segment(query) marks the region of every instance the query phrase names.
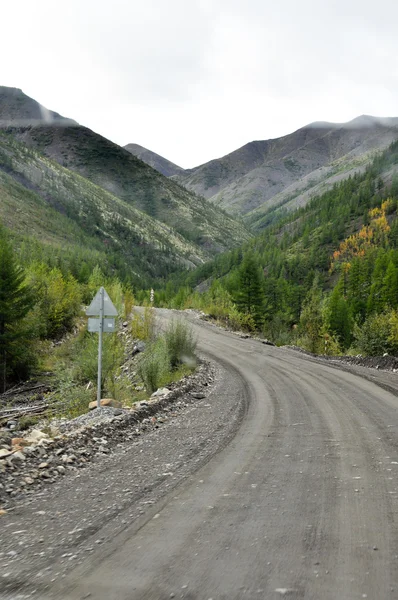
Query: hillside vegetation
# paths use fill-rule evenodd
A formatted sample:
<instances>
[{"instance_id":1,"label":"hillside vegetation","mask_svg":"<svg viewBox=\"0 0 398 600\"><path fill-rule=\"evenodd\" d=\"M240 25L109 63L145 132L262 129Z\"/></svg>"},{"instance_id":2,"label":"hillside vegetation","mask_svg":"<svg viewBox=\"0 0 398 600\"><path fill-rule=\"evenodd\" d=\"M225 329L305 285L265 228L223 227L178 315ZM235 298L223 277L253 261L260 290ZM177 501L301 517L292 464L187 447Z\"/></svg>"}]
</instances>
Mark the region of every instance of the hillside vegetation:
<instances>
[{"instance_id":1,"label":"hillside vegetation","mask_svg":"<svg viewBox=\"0 0 398 600\"><path fill-rule=\"evenodd\" d=\"M362 172L371 163L376 151L383 150L398 139L398 119L372 117L364 115L349 122L341 124L321 122L308 125L288 135L276 139L253 141L223 157L177 174L173 177L187 188L207 198L230 214L243 216L246 224L253 230L259 231L267 224L269 217L281 209L292 210L304 206L311 198L328 190L336 183L357 172ZM151 160L151 153L141 153L143 160Z\"/></svg>"},{"instance_id":2,"label":"hillside vegetation","mask_svg":"<svg viewBox=\"0 0 398 600\"><path fill-rule=\"evenodd\" d=\"M184 169L175 164L163 157L137 144L132 143L123 147L129 152L167 177L169 177L181 173L183 173Z\"/></svg>"},{"instance_id":3,"label":"hillside vegetation","mask_svg":"<svg viewBox=\"0 0 398 600\"><path fill-rule=\"evenodd\" d=\"M201 264L207 257L206 252L195 244L186 240L171 228L73 172L62 167L36 151L18 142L9 134L0 132L0 219L19 239L30 240L32 245L52 245L51 252L63 254L75 254L77 250L81 250L80 269L86 263L92 266L94 255L96 263L103 265L104 270L116 270L120 276L136 282L145 281L158 277L164 277L173 270Z\"/></svg>"},{"instance_id":4,"label":"hillside vegetation","mask_svg":"<svg viewBox=\"0 0 398 600\"><path fill-rule=\"evenodd\" d=\"M233 326L260 331L276 343L296 343L313 352L336 353L349 350L369 353L398 352L398 223L397 215L398 195L398 143L394 142L384 153L376 157L364 173L355 175L336 185L328 192L311 200L306 206L266 226L263 233L238 250L226 253L188 275L180 284L178 291L172 298L172 283L158 300L173 306L201 308Z\"/></svg>"},{"instance_id":5,"label":"hillside vegetation","mask_svg":"<svg viewBox=\"0 0 398 600\"><path fill-rule=\"evenodd\" d=\"M172 228L187 240L194 243L210 255L238 245L248 239L249 235L244 226L225 214L211 203L183 188L175 182L168 179L119 146L86 128L80 126L42 125L33 127L11 128L7 129L16 139L37 150L66 168L82 176L132 207L141 211Z\"/></svg>"}]
</instances>

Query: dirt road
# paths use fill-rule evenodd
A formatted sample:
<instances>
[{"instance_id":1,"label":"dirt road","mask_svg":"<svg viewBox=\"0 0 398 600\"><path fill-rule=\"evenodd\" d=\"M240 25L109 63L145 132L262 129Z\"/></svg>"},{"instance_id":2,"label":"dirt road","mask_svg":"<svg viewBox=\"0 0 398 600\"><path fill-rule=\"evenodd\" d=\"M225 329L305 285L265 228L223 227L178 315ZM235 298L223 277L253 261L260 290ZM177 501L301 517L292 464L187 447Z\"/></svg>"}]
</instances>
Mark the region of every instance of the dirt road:
<instances>
[{"instance_id":1,"label":"dirt road","mask_svg":"<svg viewBox=\"0 0 398 600\"><path fill-rule=\"evenodd\" d=\"M349 372L310 359L293 351L269 347L249 339L242 339L204 324L195 323L201 351L220 364L220 377L210 399L213 407L208 413L208 431L213 431L215 422L222 423L223 401L228 416L223 418L226 429L229 421L239 418L240 426L236 427L227 444L219 440L211 452L212 457L197 470L198 463L186 461L184 465L192 473L169 492L165 489L141 514L125 515L123 526L114 516L94 535L103 541L79 556L75 566L62 578L43 576L37 586L33 576L31 589L2 597L29 598L36 585L36 596L42 599L155 600L182 598L189 600L222 600L295 598L319 600L398 599L398 398L390 391L356 374L355 367ZM47 555L51 573L61 571L59 554ZM380 383L398 387L393 375L378 372ZM131 485L134 474L121 469L125 487ZM49 512L59 493L55 486L47 500ZM22 527L22 514L15 516L15 527ZM39 509L37 503L27 507L33 512ZM86 483L80 480L83 497Z\"/></svg>"}]
</instances>

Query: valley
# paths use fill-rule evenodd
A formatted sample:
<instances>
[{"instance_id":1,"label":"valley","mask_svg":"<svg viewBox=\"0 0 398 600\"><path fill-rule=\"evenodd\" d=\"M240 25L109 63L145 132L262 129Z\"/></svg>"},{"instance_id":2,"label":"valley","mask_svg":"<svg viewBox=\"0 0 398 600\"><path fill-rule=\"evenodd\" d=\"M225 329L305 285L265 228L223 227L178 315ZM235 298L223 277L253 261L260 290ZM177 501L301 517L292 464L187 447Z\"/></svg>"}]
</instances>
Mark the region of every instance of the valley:
<instances>
[{"instance_id":1,"label":"valley","mask_svg":"<svg viewBox=\"0 0 398 600\"><path fill-rule=\"evenodd\" d=\"M0 106L0 600L398 600L398 81L396 68L398 3L296 2L108 2L90 0L60 4L23 0L2 6Z\"/></svg>"}]
</instances>

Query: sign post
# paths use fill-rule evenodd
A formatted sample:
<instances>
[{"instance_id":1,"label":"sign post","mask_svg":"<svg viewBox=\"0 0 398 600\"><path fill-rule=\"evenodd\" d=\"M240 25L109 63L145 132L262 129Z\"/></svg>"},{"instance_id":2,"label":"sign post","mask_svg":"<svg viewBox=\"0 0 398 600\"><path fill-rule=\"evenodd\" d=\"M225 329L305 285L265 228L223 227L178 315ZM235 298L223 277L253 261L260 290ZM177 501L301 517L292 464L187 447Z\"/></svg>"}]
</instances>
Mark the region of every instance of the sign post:
<instances>
[{"instance_id":1,"label":"sign post","mask_svg":"<svg viewBox=\"0 0 398 600\"><path fill-rule=\"evenodd\" d=\"M105 319L104 315L113 316L117 316L117 311L111 300L103 287L101 287L86 311L86 315L91 316L99 316L99 319L89 318L88 323L88 332L99 332L98 355L98 368L97 391L97 407L101 407L101 390L102 368L102 351L103 335L104 331L108 333L115 331L115 319Z\"/></svg>"},{"instance_id":2,"label":"sign post","mask_svg":"<svg viewBox=\"0 0 398 600\"><path fill-rule=\"evenodd\" d=\"M104 308L104 289L102 286L100 289L100 301L99 324L99 333L98 356L98 365L97 388L97 408L101 407L100 406L101 396L101 387L102 365L102 342L103 330Z\"/></svg>"}]
</instances>

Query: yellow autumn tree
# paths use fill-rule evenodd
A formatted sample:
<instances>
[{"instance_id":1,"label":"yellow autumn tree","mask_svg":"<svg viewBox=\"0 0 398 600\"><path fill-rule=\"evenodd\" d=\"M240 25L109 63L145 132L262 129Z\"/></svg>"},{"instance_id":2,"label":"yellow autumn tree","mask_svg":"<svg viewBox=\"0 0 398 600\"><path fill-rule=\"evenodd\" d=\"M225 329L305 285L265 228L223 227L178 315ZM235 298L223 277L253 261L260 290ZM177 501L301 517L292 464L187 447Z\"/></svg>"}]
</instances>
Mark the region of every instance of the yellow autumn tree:
<instances>
[{"instance_id":1,"label":"yellow autumn tree","mask_svg":"<svg viewBox=\"0 0 398 600\"><path fill-rule=\"evenodd\" d=\"M369 210L370 223L366 226L364 225L359 232L350 236L344 240L333 254L330 269L332 273L338 266L344 271L348 270L353 259L364 256L372 248L377 247L386 242L387 237L390 227L386 215L392 202L392 199L387 199L378 207Z\"/></svg>"}]
</instances>

